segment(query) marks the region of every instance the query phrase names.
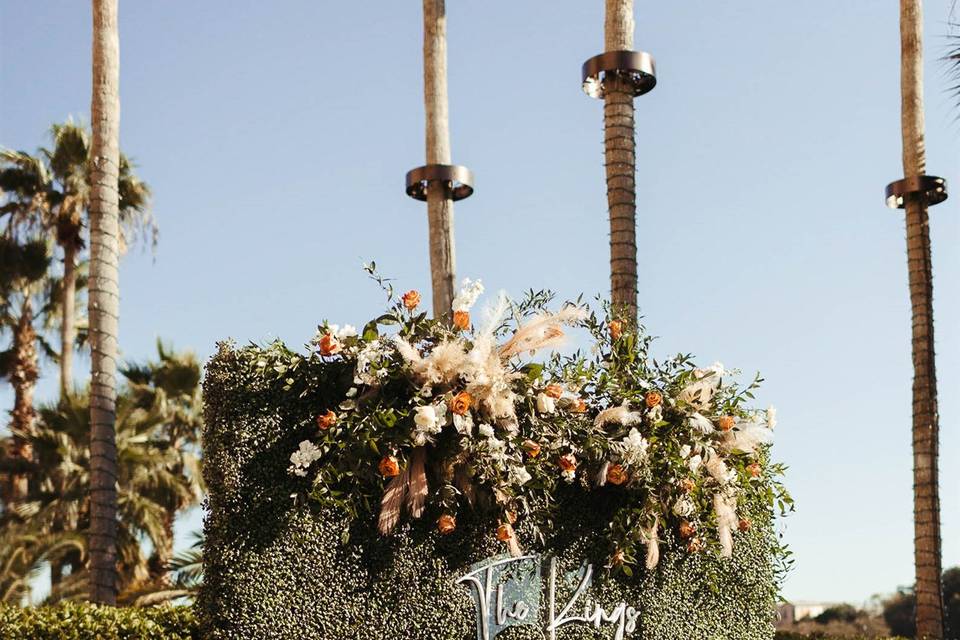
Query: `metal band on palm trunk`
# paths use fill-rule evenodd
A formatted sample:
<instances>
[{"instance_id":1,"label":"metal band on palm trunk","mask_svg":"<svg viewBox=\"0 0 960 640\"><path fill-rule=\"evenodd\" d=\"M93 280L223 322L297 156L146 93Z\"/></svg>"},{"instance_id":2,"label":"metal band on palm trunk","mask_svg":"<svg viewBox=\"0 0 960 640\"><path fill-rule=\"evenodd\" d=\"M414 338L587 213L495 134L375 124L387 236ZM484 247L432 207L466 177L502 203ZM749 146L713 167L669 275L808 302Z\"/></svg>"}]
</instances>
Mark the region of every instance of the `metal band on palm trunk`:
<instances>
[{"instance_id":1,"label":"metal band on palm trunk","mask_svg":"<svg viewBox=\"0 0 960 640\"><path fill-rule=\"evenodd\" d=\"M406 174L406 193L412 198L423 201L427 201L427 193L431 183L439 183L443 186L446 197L454 201L462 200L473 194L474 175L467 167L458 165L430 164L413 169Z\"/></svg>"},{"instance_id":2,"label":"metal band on palm trunk","mask_svg":"<svg viewBox=\"0 0 960 640\"><path fill-rule=\"evenodd\" d=\"M920 196L928 206L936 205L946 200L948 196L945 179L935 176L921 175L903 179L890 183L885 190L886 205L894 209L903 209L909 196Z\"/></svg>"},{"instance_id":3,"label":"metal band on palm trunk","mask_svg":"<svg viewBox=\"0 0 960 640\"><path fill-rule=\"evenodd\" d=\"M640 96L652 90L656 84L655 62L653 56L647 52L622 50L605 52L589 59L582 65L582 87L585 93L594 98L604 98L604 82L607 74L616 73L628 79L633 88L634 96Z\"/></svg>"}]
</instances>

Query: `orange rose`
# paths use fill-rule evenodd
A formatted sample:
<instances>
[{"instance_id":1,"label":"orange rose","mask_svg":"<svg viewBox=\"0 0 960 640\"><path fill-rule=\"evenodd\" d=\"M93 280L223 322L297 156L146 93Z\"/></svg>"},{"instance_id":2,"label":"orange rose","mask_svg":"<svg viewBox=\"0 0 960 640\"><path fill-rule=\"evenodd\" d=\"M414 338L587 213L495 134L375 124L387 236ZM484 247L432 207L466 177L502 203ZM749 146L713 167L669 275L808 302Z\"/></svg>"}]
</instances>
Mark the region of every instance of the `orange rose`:
<instances>
[{"instance_id":1,"label":"orange rose","mask_svg":"<svg viewBox=\"0 0 960 640\"><path fill-rule=\"evenodd\" d=\"M514 536L514 531L512 526L508 523L504 523L498 526L496 533L496 536L499 541L505 542L509 542Z\"/></svg>"},{"instance_id":2,"label":"orange rose","mask_svg":"<svg viewBox=\"0 0 960 640\"><path fill-rule=\"evenodd\" d=\"M322 414L317 417L317 424L320 430L327 430L337 422L337 415L332 410L328 410L325 414Z\"/></svg>"},{"instance_id":3,"label":"orange rose","mask_svg":"<svg viewBox=\"0 0 960 640\"><path fill-rule=\"evenodd\" d=\"M761 466L757 463L753 463L747 466L747 470L751 476L751 477L756 478L760 476L762 471Z\"/></svg>"},{"instance_id":4,"label":"orange rose","mask_svg":"<svg viewBox=\"0 0 960 640\"><path fill-rule=\"evenodd\" d=\"M536 458L539 454L541 450L541 446L537 442L530 440L525 440L522 445L527 454L531 458Z\"/></svg>"},{"instance_id":5,"label":"orange rose","mask_svg":"<svg viewBox=\"0 0 960 640\"><path fill-rule=\"evenodd\" d=\"M466 311L454 311L452 320L454 327L455 327L461 330L467 330L470 326L470 314Z\"/></svg>"},{"instance_id":6,"label":"orange rose","mask_svg":"<svg viewBox=\"0 0 960 640\"><path fill-rule=\"evenodd\" d=\"M618 320L612 320L609 324L609 331L612 339L617 340L621 337L623 329L622 322Z\"/></svg>"},{"instance_id":7,"label":"orange rose","mask_svg":"<svg viewBox=\"0 0 960 640\"><path fill-rule=\"evenodd\" d=\"M421 296L419 292L415 290L411 290L402 295L402 300L403 304L408 310L412 311L420 304Z\"/></svg>"},{"instance_id":8,"label":"orange rose","mask_svg":"<svg viewBox=\"0 0 960 640\"><path fill-rule=\"evenodd\" d=\"M682 521L679 527L679 532L681 537L685 539L690 538L694 536L696 532L696 527L691 523L687 521Z\"/></svg>"},{"instance_id":9,"label":"orange rose","mask_svg":"<svg viewBox=\"0 0 960 640\"><path fill-rule=\"evenodd\" d=\"M473 398L468 392L464 391L457 394L453 399L451 403L451 410L458 415L465 415L469 410L471 406Z\"/></svg>"},{"instance_id":10,"label":"orange rose","mask_svg":"<svg viewBox=\"0 0 960 640\"><path fill-rule=\"evenodd\" d=\"M606 479L609 483L618 486L624 484L628 479L628 475L627 473L620 464L613 464L608 467Z\"/></svg>"},{"instance_id":11,"label":"orange rose","mask_svg":"<svg viewBox=\"0 0 960 640\"><path fill-rule=\"evenodd\" d=\"M582 399L578 399L574 405L572 406L570 410L575 413L583 413L587 411L587 406L586 402Z\"/></svg>"},{"instance_id":12,"label":"orange rose","mask_svg":"<svg viewBox=\"0 0 960 640\"><path fill-rule=\"evenodd\" d=\"M733 416L723 416L719 419L718 424L721 430L725 432L729 431L734 427L735 421Z\"/></svg>"},{"instance_id":13,"label":"orange rose","mask_svg":"<svg viewBox=\"0 0 960 640\"><path fill-rule=\"evenodd\" d=\"M322 356L329 356L338 353L343 349L338 339L331 333L326 333L321 338L318 345Z\"/></svg>"},{"instance_id":14,"label":"orange rose","mask_svg":"<svg viewBox=\"0 0 960 640\"><path fill-rule=\"evenodd\" d=\"M657 391L651 391L646 394L645 399L646 406L651 409L661 404L662 400L662 394Z\"/></svg>"},{"instance_id":15,"label":"orange rose","mask_svg":"<svg viewBox=\"0 0 960 640\"><path fill-rule=\"evenodd\" d=\"M685 478L680 481L680 485L682 489L685 493L691 493L695 488L695 482L689 478Z\"/></svg>"},{"instance_id":16,"label":"orange rose","mask_svg":"<svg viewBox=\"0 0 960 640\"><path fill-rule=\"evenodd\" d=\"M442 514L438 520L437 525L438 530L441 535L448 535L456 530L456 520L454 516L450 514Z\"/></svg>"},{"instance_id":17,"label":"orange rose","mask_svg":"<svg viewBox=\"0 0 960 640\"><path fill-rule=\"evenodd\" d=\"M391 478L399 475L400 471L399 462L395 456L384 456L381 460L378 467L380 474L385 477Z\"/></svg>"},{"instance_id":18,"label":"orange rose","mask_svg":"<svg viewBox=\"0 0 960 640\"><path fill-rule=\"evenodd\" d=\"M573 454L566 454L561 456L558 460L559 465L563 471L574 471L577 467L577 460Z\"/></svg>"},{"instance_id":19,"label":"orange rose","mask_svg":"<svg viewBox=\"0 0 960 640\"><path fill-rule=\"evenodd\" d=\"M696 553L702 550L703 546L699 538L693 538L689 543L687 547L688 552L692 553Z\"/></svg>"},{"instance_id":20,"label":"orange rose","mask_svg":"<svg viewBox=\"0 0 960 640\"><path fill-rule=\"evenodd\" d=\"M550 384L545 388L544 393L549 397L555 399L559 399L562 395L563 391L563 387L558 384Z\"/></svg>"},{"instance_id":21,"label":"orange rose","mask_svg":"<svg viewBox=\"0 0 960 640\"><path fill-rule=\"evenodd\" d=\"M738 525L738 529L741 531L747 531L752 527L752 523L749 519L745 518L740 518Z\"/></svg>"}]
</instances>

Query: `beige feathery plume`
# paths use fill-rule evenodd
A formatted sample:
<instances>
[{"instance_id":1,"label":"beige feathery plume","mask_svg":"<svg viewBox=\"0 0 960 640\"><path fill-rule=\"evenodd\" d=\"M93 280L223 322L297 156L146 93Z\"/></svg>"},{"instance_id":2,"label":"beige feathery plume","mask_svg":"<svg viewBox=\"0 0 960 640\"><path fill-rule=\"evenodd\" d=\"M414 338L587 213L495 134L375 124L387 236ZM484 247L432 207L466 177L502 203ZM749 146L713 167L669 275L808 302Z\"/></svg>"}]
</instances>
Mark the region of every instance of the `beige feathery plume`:
<instances>
[{"instance_id":1,"label":"beige feathery plume","mask_svg":"<svg viewBox=\"0 0 960 640\"><path fill-rule=\"evenodd\" d=\"M392 338L399 354L409 363L412 364L419 363L422 358L417 349L406 340L398 335L397 335Z\"/></svg>"},{"instance_id":2,"label":"beige feathery plume","mask_svg":"<svg viewBox=\"0 0 960 640\"><path fill-rule=\"evenodd\" d=\"M658 534L659 520L657 517L648 532L644 532L645 541L647 545L647 552L645 565L648 570L653 570L658 565L660 557Z\"/></svg>"},{"instance_id":3,"label":"beige feathery plume","mask_svg":"<svg viewBox=\"0 0 960 640\"><path fill-rule=\"evenodd\" d=\"M586 317L586 310L572 305L567 305L555 314L547 313L539 315L520 327L509 340L500 349L501 358L508 359L517 354L524 352L532 352L542 348L556 346L564 342L565 335L560 326L565 325L573 325Z\"/></svg>"},{"instance_id":4,"label":"beige feathery plume","mask_svg":"<svg viewBox=\"0 0 960 640\"><path fill-rule=\"evenodd\" d=\"M600 412L595 419L595 427L601 427L605 424L611 423L626 426L634 424L639 424L642 420L642 413L631 411L627 403L622 405L606 409Z\"/></svg>"},{"instance_id":5,"label":"beige feathery plume","mask_svg":"<svg viewBox=\"0 0 960 640\"><path fill-rule=\"evenodd\" d=\"M713 495L713 503L718 525L718 535L721 546L721 557L731 557L733 548L733 540L732 533L738 522L735 509L736 505L736 498L732 496L725 496L718 493Z\"/></svg>"},{"instance_id":6,"label":"beige feathery plume","mask_svg":"<svg viewBox=\"0 0 960 640\"><path fill-rule=\"evenodd\" d=\"M393 478L388 485L381 500L381 510L378 522L378 530L381 535L389 535L397 525L409 483L409 466L402 472Z\"/></svg>"},{"instance_id":7,"label":"beige feathery plume","mask_svg":"<svg viewBox=\"0 0 960 640\"><path fill-rule=\"evenodd\" d=\"M522 549L517 540L517 536L515 535L510 538L507 544L511 556L516 558L523 555Z\"/></svg>"},{"instance_id":8,"label":"beige feathery plume","mask_svg":"<svg viewBox=\"0 0 960 640\"><path fill-rule=\"evenodd\" d=\"M598 487L602 487L606 485L607 479L607 475L610 465L610 461L604 461L597 473L596 477L595 482Z\"/></svg>"},{"instance_id":9,"label":"beige feathery plume","mask_svg":"<svg viewBox=\"0 0 960 640\"><path fill-rule=\"evenodd\" d=\"M729 451L737 453L754 453L758 445L773 443L773 433L767 426L755 423L739 424L736 429L730 431L724 434L722 446Z\"/></svg>"},{"instance_id":10,"label":"beige feathery plume","mask_svg":"<svg viewBox=\"0 0 960 640\"><path fill-rule=\"evenodd\" d=\"M711 477L719 483L724 484L729 480L730 473L727 466L721 457L713 449L708 449L707 456L704 465Z\"/></svg>"},{"instance_id":11,"label":"beige feathery plume","mask_svg":"<svg viewBox=\"0 0 960 640\"><path fill-rule=\"evenodd\" d=\"M411 517L415 519L420 518L423 514L428 491L427 480L424 467L426 454L424 447L418 447L414 449L409 469L410 469L409 488L407 494L407 507Z\"/></svg>"}]
</instances>

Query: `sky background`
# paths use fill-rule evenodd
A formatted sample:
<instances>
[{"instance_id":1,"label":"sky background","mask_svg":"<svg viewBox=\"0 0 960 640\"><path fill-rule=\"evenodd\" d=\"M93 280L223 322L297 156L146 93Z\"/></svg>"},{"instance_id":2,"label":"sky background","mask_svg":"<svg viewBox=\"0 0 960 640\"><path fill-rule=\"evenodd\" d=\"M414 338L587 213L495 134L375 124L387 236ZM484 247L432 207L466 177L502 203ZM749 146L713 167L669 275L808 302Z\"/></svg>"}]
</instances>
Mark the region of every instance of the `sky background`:
<instances>
[{"instance_id":1,"label":"sky background","mask_svg":"<svg viewBox=\"0 0 960 640\"><path fill-rule=\"evenodd\" d=\"M758 403L779 407L775 456L790 465L788 481L798 508L782 525L798 562L786 585L787 598L858 601L912 582L911 395L910 326L903 216L884 207L883 187L900 176L898 5L896 1L812 0L795 3L744 0L726 3L637 1L636 47L657 57L658 86L637 101L639 301L659 356L683 351L767 378ZM153 209L162 230L157 252L134 250L121 262L121 346L126 359L146 359L160 336L206 359L219 339L265 341L279 336L294 346L306 342L321 319L360 325L382 309L382 295L359 268L372 257L401 287L430 292L425 206L403 195L404 173L424 161L420 3L270 2L121 2L121 145L155 193ZM602 105L580 92L581 62L603 50L602 1L494 2L448 2L449 74L453 161L475 170L477 194L456 206L457 276L483 279L490 291L553 288L564 298L608 292L608 232L602 160ZM91 19L86 1L0 3L0 145L32 151L46 142L50 124L72 116L89 122ZM960 565L960 253L960 195L931 210L940 411L944 566ZM958 184L960 125L943 62L951 0L926 2L926 106L928 170ZM47 364L40 397L56 398L56 368ZM177 525L181 544L201 522L196 512ZM13 399L4 385L0 402L8 410Z\"/></svg>"}]
</instances>

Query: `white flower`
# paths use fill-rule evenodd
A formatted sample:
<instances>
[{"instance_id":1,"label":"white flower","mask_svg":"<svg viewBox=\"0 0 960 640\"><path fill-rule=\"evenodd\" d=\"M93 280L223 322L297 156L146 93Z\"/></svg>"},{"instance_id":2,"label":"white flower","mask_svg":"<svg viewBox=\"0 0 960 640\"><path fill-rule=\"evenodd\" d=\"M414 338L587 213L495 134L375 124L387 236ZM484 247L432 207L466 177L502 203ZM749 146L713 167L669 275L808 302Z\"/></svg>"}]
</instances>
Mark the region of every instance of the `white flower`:
<instances>
[{"instance_id":1,"label":"white flower","mask_svg":"<svg viewBox=\"0 0 960 640\"><path fill-rule=\"evenodd\" d=\"M536 401L537 411L542 414L550 414L555 413L556 409L555 400L543 393L538 393Z\"/></svg>"},{"instance_id":2,"label":"white flower","mask_svg":"<svg viewBox=\"0 0 960 640\"><path fill-rule=\"evenodd\" d=\"M672 512L679 517L689 517L694 513L696 508L693 502L689 498L683 497L675 503Z\"/></svg>"},{"instance_id":3,"label":"white flower","mask_svg":"<svg viewBox=\"0 0 960 640\"><path fill-rule=\"evenodd\" d=\"M768 428L772 430L776 427L777 422L776 413L776 408L771 404L766 411L766 420Z\"/></svg>"},{"instance_id":4,"label":"white flower","mask_svg":"<svg viewBox=\"0 0 960 640\"><path fill-rule=\"evenodd\" d=\"M698 454L691 457L687 462L688 467L692 473L696 473L700 467L702 463L702 456Z\"/></svg>"},{"instance_id":5,"label":"white flower","mask_svg":"<svg viewBox=\"0 0 960 640\"><path fill-rule=\"evenodd\" d=\"M520 465L510 466L509 476L512 483L522 485L531 480L531 476L524 466Z\"/></svg>"},{"instance_id":6,"label":"white flower","mask_svg":"<svg viewBox=\"0 0 960 640\"><path fill-rule=\"evenodd\" d=\"M629 465L636 465L640 464L645 460L649 444L640 434L636 428L632 428L621 444L622 448L621 456L624 462Z\"/></svg>"},{"instance_id":7,"label":"white flower","mask_svg":"<svg viewBox=\"0 0 960 640\"><path fill-rule=\"evenodd\" d=\"M484 423L479 425L479 434L487 438L493 438L495 433L492 426Z\"/></svg>"},{"instance_id":8,"label":"white flower","mask_svg":"<svg viewBox=\"0 0 960 640\"><path fill-rule=\"evenodd\" d=\"M564 481L571 483L575 480L575 469L570 470L566 470L562 471L561 475Z\"/></svg>"},{"instance_id":9,"label":"white flower","mask_svg":"<svg viewBox=\"0 0 960 640\"><path fill-rule=\"evenodd\" d=\"M298 450L294 451L289 458L292 465L290 470L295 474L302 477L306 475L307 469L312 463L321 457L321 452L313 443L308 440L304 440L299 445Z\"/></svg>"},{"instance_id":10,"label":"white flower","mask_svg":"<svg viewBox=\"0 0 960 640\"><path fill-rule=\"evenodd\" d=\"M420 431L431 433L438 433L440 430L439 417L435 406L431 405L417 407L415 414L414 421Z\"/></svg>"},{"instance_id":11,"label":"white flower","mask_svg":"<svg viewBox=\"0 0 960 640\"><path fill-rule=\"evenodd\" d=\"M331 330L338 339L342 340L348 338L357 336L357 329L353 326L349 324L345 324L342 328L336 328L335 329L336 325L331 326Z\"/></svg>"},{"instance_id":12,"label":"white flower","mask_svg":"<svg viewBox=\"0 0 960 640\"><path fill-rule=\"evenodd\" d=\"M474 305L476 301L483 292L484 288L480 280L472 281L468 278L462 281L462 286L459 292L452 302L452 307L453 311L468 311Z\"/></svg>"},{"instance_id":13,"label":"white flower","mask_svg":"<svg viewBox=\"0 0 960 640\"><path fill-rule=\"evenodd\" d=\"M455 414L453 416L453 423L458 433L463 435L472 436L474 423L471 415L469 412L463 415Z\"/></svg>"},{"instance_id":14,"label":"white flower","mask_svg":"<svg viewBox=\"0 0 960 640\"><path fill-rule=\"evenodd\" d=\"M659 404L648 410L647 414L647 418L654 424L655 424L661 421L663 414L663 406Z\"/></svg>"},{"instance_id":15,"label":"white flower","mask_svg":"<svg viewBox=\"0 0 960 640\"><path fill-rule=\"evenodd\" d=\"M689 444L685 444L679 449L679 454L682 459L686 459L691 453L691 448Z\"/></svg>"},{"instance_id":16,"label":"white flower","mask_svg":"<svg viewBox=\"0 0 960 640\"><path fill-rule=\"evenodd\" d=\"M723 376L726 372L722 363L716 362L709 367L705 368L698 368L694 370L694 378L701 379L711 374L718 378Z\"/></svg>"}]
</instances>

